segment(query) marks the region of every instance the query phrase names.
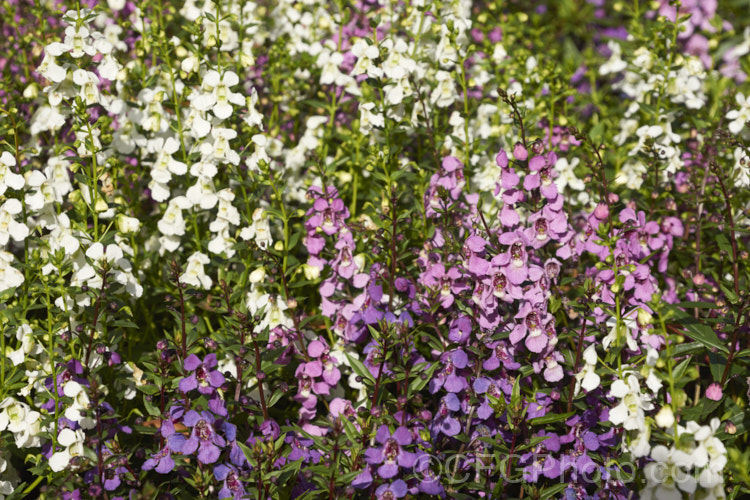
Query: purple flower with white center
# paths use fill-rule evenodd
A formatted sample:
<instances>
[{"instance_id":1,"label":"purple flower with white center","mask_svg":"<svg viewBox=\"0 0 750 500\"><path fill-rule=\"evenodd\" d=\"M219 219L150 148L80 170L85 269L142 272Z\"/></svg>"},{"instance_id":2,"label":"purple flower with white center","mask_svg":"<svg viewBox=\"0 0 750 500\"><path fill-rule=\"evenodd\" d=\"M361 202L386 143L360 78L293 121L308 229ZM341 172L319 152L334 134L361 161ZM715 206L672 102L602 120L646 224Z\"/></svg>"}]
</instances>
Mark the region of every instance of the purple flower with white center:
<instances>
[{"instance_id":1,"label":"purple flower with white center","mask_svg":"<svg viewBox=\"0 0 750 500\"><path fill-rule=\"evenodd\" d=\"M220 456L221 450L227 443L214 429L214 417L210 412L204 411L200 413L191 409L185 415L183 419L183 424L188 427L192 428L191 434L187 439L180 434L171 435L168 439L169 446L172 451L176 451L186 455L190 455L198 451L197 457L200 462L206 464L210 464L216 462Z\"/></svg>"},{"instance_id":2,"label":"purple flower with white center","mask_svg":"<svg viewBox=\"0 0 750 500\"><path fill-rule=\"evenodd\" d=\"M503 233L499 238L499 242L509 247L507 251L494 257L491 262L493 266L502 266L505 270L505 274L510 282L515 285L520 285L528 278L528 268L527 266L528 254L526 250L527 240L524 234L520 232Z\"/></svg>"},{"instance_id":3,"label":"purple flower with white center","mask_svg":"<svg viewBox=\"0 0 750 500\"><path fill-rule=\"evenodd\" d=\"M564 375L563 369L560 363L564 361L563 355L556 351L551 351L542 358L534 362L533 365L535 373L539 373L543 369L543 375L545 380L549 382L556 382L562 379Z\"/></svg>"},{"instance_id":4,"label":"purple flower with white center","mask_svg":"<svg viewBox=\"0 0 750 500\"><path fill-rule=\"evenodd\" d=\"M375 493L377 500L391 500L404 497L407 492L407 486L405 482L399 479L390 484L384 484L378 487Z\"/></svg>"},{"instance_id":5,"label":"purple flower with white center","mask_svg":"<svg viewBox=\"0 0 750 500\"><path fill-rule=\"evenodd\" d=\"M438 290L440 294L440 302L443 308L448 308L454 303L454 294L458 294L468 288L460 282L461 274L458 268L452 267L446 272L445 267L442 263L438 263L422 274L424 284L431 288Z\"/></svg>"},{"instance_id":6,"label":"purple flower with white center","mask_svg":"<svg viewBox=\"0 0 750 500\"><path fill-rule=\"evenodd\" d=\"M563 212L553 211L548 204L539 212L533 214L527 219L532 225L523 232L533 248L540 248L551 240L560 240L568 228L567 218Z\"/></svg>"},{"instance_id":7,"label":"purple flower with white center","mask_svg":"<svg viewBox=\"0 0 750 500\"><path fill-rule=\"evenodd\" d=\"M172 450L167 445L154 454L147 460L143 463L142 470L152 470L152 469L161 474L165 474L170 472L174 469L175 463L171 456Z\"/></svg>"},{"instance_id":8,"label":"purple flower with white center","mask_svg":"<svg viewBox=\"0 0 750 500\"><path fill-rule=\"evenodd\" d=\"M308 210L307 214L309 218L306 224L308 231L314 230L320 228L325 234L330 235L336 234L345 225L344 220L349 217L349 211L342 200L336 197L330 201L322 197L318 197L314 202L312 208Z\"/></svg>"},{"instance_id":9,"label":"purple flower with white center","mask_svg":"<svg viewBox=\"0 0 750 500\"><path fill-rule=\"evenodd\" d=\"M558 194L557 186L553 181L553 177L555 173L553 167L557 161L557 157L555 153L551 151L545 156L540 155L534 156L529 162L530 173L525 176L523 185L524 189L528 191L538 188L544 197L550 200L557 198Z\"/></svg>"},{"instance_id":10,"label":"purple flower with white center","mask_svg":"<svg viewBox=\"0 0 750 500\"><path fill-rule=\"evenodd\" d=\"M379 476L385 479L389 479L397 475L400 467L409 469L414 466L417 456L413 453L405 451L402 447L412 444L412 436L410 431L406 427L400 426L391 434L387 425L381 425L378 430L376 436L376 441L381 444L381 448L371 448L365 451L366 462L372 465L382 464L377 470Z\"/></svg>"},{"instance_id":11,"label":"purple flower with white center","mask_svg":"<svg viewBox=\"0 0 750 500\"><path fill-rule=\"evenodd\" d=\"M211 394L224 383L225 378L219 371L214 369L217 365L216 355L212 353L207 355L202 362L197 355L192 354L185 359L184 364L184 370L193 372L191 375L182 379L179 384L179 389L186 393L197 388L200 393L205 394Z\"/></svg>"},{"instance_id":12,"label":"purple flower with white center","mask_svg":"<svg viewBox=\"0 0 750 500\"><path fill-rule=\"evenodd\" d=\"M223 485L219 492L219 498L223 499L228 498L233 498L237 500L246 496L246 492L240 479L238 471L233 465L222 464L214 467L214 476L218 481L223 481Z\"/></svg>"},{"instance_id":13,"label":"purple flower with white center","mask_svg":"<svg viewBox=\"0 0 750 500\"><path fill-rule=\"evenodd\" d=\"M549 339L544 330L543 320L546 319L539 311L528 303L525 303L519 312L515 315L515 319L519 320L511 332L510 336L510 340L513 345L517 344L524 338L526 347L532 352L537 353L542 352L547 345Z\"/></svg>"}]
</instances>

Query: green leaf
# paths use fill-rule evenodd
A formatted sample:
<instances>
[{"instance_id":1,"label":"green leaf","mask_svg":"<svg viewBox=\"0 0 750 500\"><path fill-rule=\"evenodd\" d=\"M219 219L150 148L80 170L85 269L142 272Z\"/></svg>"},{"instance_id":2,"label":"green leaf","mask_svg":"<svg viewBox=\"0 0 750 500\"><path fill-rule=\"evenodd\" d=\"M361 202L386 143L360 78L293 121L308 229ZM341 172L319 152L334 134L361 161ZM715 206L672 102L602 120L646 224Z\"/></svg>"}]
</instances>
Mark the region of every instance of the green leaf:
<instances>
[{"instance_id":1,"label":"green leaf","mask_svg":"<svg viewBox=\"0 0 750 500\"><path fill-rule=\"evenodd\" d=\"M728 354L728 349L718 338L713 329L709 326L697 320L685 312L673 305L665 305L665 309L669 310L673 315L676 322L683 326L688 330L690 337L711 349L715 349Z\"/></svg>"},{"instance_id":2,"label":"green leaf","mask_svg":"<svg viewBox=\"0 0 750 500\"><path fill-rule=\"evenodd\" d=\"M557 422L566 420L575 414L574 412L560 414L556 413L551 413L544 416L530 419L529 422L532 425L543 425Z\"/></svg>"},{"instance_id":3,"label":"green leaf","mask_svg":"<svg viewBox=\"0 0 750 500\"><path fill-rule=\"evenodd\" d=\"M358 359L352 356L348 353L346 353L346 356L349 361L350 365L357 375L374 383L375 379L365 365Z\"/></svg>"},{"instance_id":4,"label":"green leaf","mask_svg":"<svg viewBox=\"0 0 750 500\"><path fill-rule=\"evenodd\" d=\"M539 494L539 498L543 500L544 499L556 497L556 496L564 491L568 487L567 483L563 482L563 483L552 486L543 490Z\"/></svg>"}]
</instances>

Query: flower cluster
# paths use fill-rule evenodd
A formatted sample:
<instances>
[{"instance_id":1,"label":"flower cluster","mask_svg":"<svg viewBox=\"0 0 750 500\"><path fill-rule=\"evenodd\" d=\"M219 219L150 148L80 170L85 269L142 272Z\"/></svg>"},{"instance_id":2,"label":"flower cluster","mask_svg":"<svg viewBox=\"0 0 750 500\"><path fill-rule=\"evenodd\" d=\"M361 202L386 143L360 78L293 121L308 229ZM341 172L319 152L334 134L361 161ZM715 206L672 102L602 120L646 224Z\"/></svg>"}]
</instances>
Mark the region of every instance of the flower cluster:
<instances>
[{"instance_id":1,"label":"flower cluster","mask_svg":"<svg viewBox=\"0 0 750 500\"><path fill-rule=\"evenodd\" d=\"M162 498L400 498L722 499L750 493L749 408L750 156L750 18L740 2L475 2L467 0L389 2L188 0L178 3L13 0L0 9L0 497L129 498L145 494Z\"/></svg>"}]
</instances>

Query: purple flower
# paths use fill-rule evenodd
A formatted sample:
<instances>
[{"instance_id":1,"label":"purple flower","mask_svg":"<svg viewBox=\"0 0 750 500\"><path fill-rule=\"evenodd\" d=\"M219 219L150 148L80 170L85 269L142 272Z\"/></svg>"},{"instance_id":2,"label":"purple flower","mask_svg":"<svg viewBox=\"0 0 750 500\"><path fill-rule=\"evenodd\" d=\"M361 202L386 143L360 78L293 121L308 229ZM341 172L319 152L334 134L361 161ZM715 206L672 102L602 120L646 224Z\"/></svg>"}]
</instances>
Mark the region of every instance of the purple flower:
<instances>
[{"instance_id":1,"label":"purple flower","mask_svg":"<svg viewBox=\"0 0 750 500\"><path fill-rule=\"evenodd\" d=\"M172 451L167 445L160 450L145 461L142 467L143 470L152 470L152 469L161 474L166 474L173 470L175 463L171 456Z\"/></svg>"},{"instance_id":2,"label":"purple flower","mask_svg":"<svg viewBox=\"0 0 750 500\"><path fill-rule=\"evenodd\" d=\"M223 485L219 492L219 498L223 499L228 498L233 498L238 500L246 495L246 492L240 479L237 469L232 465L222 464L214 467L214 475L217 480L223 481Z\"/></svg>"},{"instance_id":3,"label":"purple flower","mask_svg":"<svg viewBox=\"0 0 750 500\"><path fill-rule=\"evenodd\" d=\"M376 441L381 444L381 447L368 449L365 453L366 460L370 465L382 464L377 470L379 476L385 479L389 479L397 475L400 467L407 468L413 467L416 460L416 454L406 451L401 447L412 444L412 438L411 433L405 426L398 427L392 435L386 425L381 425L378 430L376 436Z\"/></svg>"},{"instance_id":4,"label":"purple flower","mask_svg":"<svg viewBox=\"0 0 750 500\"><path fill-rule=\"evenodd\" d=\"M186 439L180 434L171 435L168 440L170 449L188 455L198 451L197 459L206 465L217 461L221 453L221 449L226 445L226 441L214 430L214 416L209 412L204 411L200 413L190 409L186 414L183 420L184 425L192 428L190 437Z\"/></svg>"},{"instance_id":5,"label":"purple flower","mask_svg":"<svg viewBox=\"0 0 750 500\"><path fill-rule=\"evenodd\" d=\"M454 303L454 295L463 291L468 287L461 283L461 273L457 267L451 267L447 272L443 263L437 263L424 273L422 276L424 284L431 288L436 289L440 292L440 300L441 304L444 308L448 308Z\"/></svg>"},{"instance_id":6,"label":"purple flower","mask_svg":"<svg viewBox=\"0 0 750 500\"><path fill-rule=\"evenodd\" d=\"M455 393L448 393L441 401L436 417L433 422L433 426L439 434L441 432L447 436L456 436L461 430L461 426L457 419L453 416L453 413L459 411L461 408L460 402Z\"/></svg>"},{"instance_id":7,"label":"purple flower","mask_svg":"<svg viewBox=\"0 0 750 500\"><path fill-rule=\"evenodd\" d=\"M510 336L510 340L514 346L525 338L525 344L529 351L536 353L541 353L548 344L549 338L545 333L543 322L544 318L541 313L528 303L525 303L519 312L515 315L515 319L519 320L511 332Z\"/></svg>"},{"instance_id":8,"label":"purple flower","mask_svg":"<svg viewBox=\"0 0 750 500\"><path fill-rule=\"evenodd\" d=\"M223 375L217 370L213 369L217 366L216 354L208 354L202 362L198 356L192 354L184 360L184 370L193 372L191 375L182 379L179 384L179 389L186 393L197 388L200 393L205 394L211 394L224 383L225 379Z\"/></svg>"},{"instance_id":9,"label":"purple flower","mask_svg":"<svg viewBox=\"0 0 750 500\"><path fill-rule=\"evenodd\" d=\"M375 492L377 500L392 500L396 498L401 498L405 496L407 492L407 486L405 482L399 479L389 485L385 484L379 486Z\"/></svg>"}]
</instances>

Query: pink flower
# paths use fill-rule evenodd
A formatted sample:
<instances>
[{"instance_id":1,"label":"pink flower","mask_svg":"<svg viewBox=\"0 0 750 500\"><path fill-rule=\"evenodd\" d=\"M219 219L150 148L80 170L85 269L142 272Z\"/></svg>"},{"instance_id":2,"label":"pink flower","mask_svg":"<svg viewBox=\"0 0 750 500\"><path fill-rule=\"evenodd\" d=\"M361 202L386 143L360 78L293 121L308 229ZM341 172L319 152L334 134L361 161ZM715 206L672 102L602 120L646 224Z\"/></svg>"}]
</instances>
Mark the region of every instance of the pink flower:
<instances>
[{"instance_id":1,"label":"pink flower","mask_svg":"<svg viewBox=\"0 0 750 500\"><path fill-rule=\"evenodd\" d=\"M705 396L709 399L715 401L719 401L723 398L723 393L721 385L717 383L713 383L706 389Z\"/></svg>"}]
</instances>

